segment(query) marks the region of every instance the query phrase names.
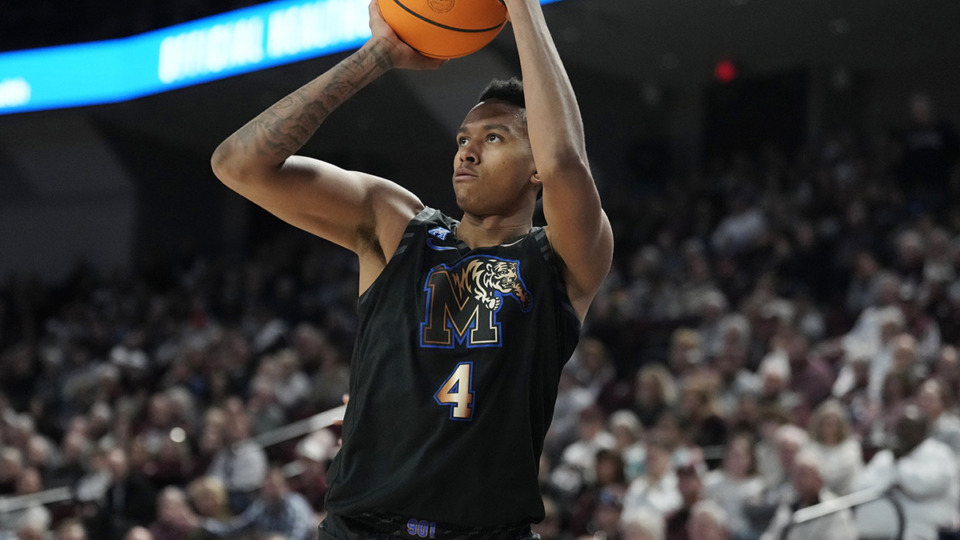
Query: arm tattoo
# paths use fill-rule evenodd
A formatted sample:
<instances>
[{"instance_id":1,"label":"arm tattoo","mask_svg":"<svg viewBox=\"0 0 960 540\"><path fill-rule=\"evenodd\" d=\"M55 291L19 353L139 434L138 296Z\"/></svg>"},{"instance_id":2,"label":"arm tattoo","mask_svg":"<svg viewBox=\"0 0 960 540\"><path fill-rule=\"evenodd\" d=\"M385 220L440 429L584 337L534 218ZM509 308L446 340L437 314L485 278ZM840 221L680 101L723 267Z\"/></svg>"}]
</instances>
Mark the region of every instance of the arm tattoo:
<instances>
[{"instance_id":1,"label":"arm tattoo","mask_svg":"<svg viewBox=\"0 0 960 540\"><path fill-rule=\"evenodd\" d=\"M281 162L301 148L331 113L345 101L394 65L384 45L376 44L368 49L361 49L318 78L305 85L272 106L242 128L236 135L244 146L264 156L274 156Z\"/></svg>"}]
</instances>

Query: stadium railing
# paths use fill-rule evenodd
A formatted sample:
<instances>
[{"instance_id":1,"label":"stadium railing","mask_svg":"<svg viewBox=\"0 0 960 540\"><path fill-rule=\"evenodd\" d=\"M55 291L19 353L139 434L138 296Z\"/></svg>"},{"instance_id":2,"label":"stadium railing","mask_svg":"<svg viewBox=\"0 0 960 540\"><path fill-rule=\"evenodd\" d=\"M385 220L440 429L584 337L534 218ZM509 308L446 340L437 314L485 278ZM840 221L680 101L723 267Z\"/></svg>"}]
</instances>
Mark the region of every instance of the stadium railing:
<instances>
[{"instance_id":1,"label":"stadium railing","mask_svg":"<svg viewBox=\"0 0 960 540\"><path fill-rule=\"evenodd\" d=\"M891 504L897 517L897 530L894 536L885 538L884 540L902 540L905 522L903 510L897 499L891 496L891 490L881 489L865 489L819 503L815 505L799 509L793 513L790 521L781 533L780 540L786 540L791 530L794 526L809 522L868 503L885 499ZM866 538L861 536L861 540L867 540Z\"/></svg>"}]
</instances>

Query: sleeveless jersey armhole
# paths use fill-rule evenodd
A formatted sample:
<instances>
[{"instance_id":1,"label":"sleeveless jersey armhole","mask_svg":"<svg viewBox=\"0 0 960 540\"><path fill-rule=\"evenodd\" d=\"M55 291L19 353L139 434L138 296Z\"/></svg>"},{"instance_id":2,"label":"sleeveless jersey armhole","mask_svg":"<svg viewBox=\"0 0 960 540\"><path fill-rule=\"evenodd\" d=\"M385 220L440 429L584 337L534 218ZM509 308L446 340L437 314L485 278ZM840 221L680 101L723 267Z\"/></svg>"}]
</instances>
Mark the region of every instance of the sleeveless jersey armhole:
<instances>
[{"instance_id":1,"label":"sleeveless jersey armhole","mask_svg":"<svg viewBox=\"0 0 960 540\"><path fill-rule=\"evenodd\" d=\"M378 284L384 279L383 276L393 264L393 261L400 259L409 247L411 243L416 235L417 229L422 223L429 220L440 211L426 206L407 224L407 225L399 243L392 256L378 276L371 284L358 298L358 303L362 304L365 298L369 297L371 290L378 288Z\"/></svg>"},{"instance_id":2,"label":"sleeveless jersey armhole","mask_svg":"<svg viewBox=\"0 0 960 540\"><path fill-rule=\"evenodd\" d=\"M571 316L576 323L577 330L580 331L582 327L582 323L568 296L562 270L562 264L550 244L544 227L535 227L531 232L540 250L541 256L546 263L553 268L556 273L562 300L561 305L567 315Z\"/></svg>"}]
</instances>

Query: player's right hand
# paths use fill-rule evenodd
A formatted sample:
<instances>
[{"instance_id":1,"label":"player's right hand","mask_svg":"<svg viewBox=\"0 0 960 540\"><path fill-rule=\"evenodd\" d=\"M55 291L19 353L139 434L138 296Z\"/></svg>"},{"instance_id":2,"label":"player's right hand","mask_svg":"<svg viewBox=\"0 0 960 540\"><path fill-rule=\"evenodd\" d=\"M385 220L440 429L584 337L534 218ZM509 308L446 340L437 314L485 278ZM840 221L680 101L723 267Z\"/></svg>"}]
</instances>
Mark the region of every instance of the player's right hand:
<instances>
[{"instance_id":1,"label":"player's right hand","mask_svg":"<svg viewBox=\"0 0 960 540\"><path fill-rule=\"evenodd\" d=\"M372 34L371 42L379 42L384 45L392 61L392 67L403 69L422 70L436 69L444 64L447 60L431 58L424 56L401 40L383 18L376 0L371 0L368 7L369 13L369 24Z\"/></svg>"}]
</instances>

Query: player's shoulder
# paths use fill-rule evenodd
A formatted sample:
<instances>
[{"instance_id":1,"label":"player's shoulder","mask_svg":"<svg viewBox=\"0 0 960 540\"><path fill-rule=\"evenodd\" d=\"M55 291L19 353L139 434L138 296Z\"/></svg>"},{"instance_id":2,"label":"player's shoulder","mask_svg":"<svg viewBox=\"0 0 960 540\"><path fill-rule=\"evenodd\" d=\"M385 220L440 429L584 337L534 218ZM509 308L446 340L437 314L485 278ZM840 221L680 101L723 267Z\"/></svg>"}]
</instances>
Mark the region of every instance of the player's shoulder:
<instances>
[{"instance_id":1,"label":"player's shoulder","mask_svg":"<svg viewBox=\"0 0 960 540\"><path fill-rule=\"evenodd\" d=\"M424 203L412 192L400 185L390 180L366 174L368 180L376 187L368 192L368 204L372 211L376 236L397 236L403 233L407 226L425 207Z\"/></svg>"}]
</instances>

